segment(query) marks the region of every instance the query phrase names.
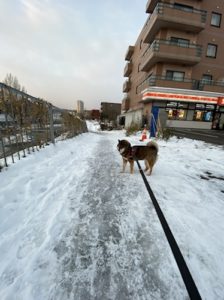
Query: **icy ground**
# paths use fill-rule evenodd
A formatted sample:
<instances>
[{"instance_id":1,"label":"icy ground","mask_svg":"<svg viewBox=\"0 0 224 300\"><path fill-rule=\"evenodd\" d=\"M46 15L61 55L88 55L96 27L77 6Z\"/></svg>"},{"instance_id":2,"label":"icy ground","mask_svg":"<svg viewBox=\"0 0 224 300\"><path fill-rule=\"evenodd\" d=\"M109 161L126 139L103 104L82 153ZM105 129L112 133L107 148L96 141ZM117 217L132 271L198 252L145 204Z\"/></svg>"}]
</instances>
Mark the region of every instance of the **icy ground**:
<instances>
[{"instance_id":1,"label":"icy ground","mask_svg":"<svg viewBox=\"0 0 224 300\"><path fill-rule=\"evenodd\" d=\"M124 174L120 173L121 167L121 158L116 148L118 138L125 138L123 131L96 132L92 126L93 131L65 141L61 141L23 159L0 173L0 300L86 300L90 299L99 300L135 300L164 299L175 300L188 299L187 293L178 269L136 165L134 175L130 175L128 168ZM148 179L183 254L201 295L203 299L212 300L224 299L224 181L223 148L198 141L173 138L167 142L159 140L159 158L152 174ZM139 135L127 138L132 144L139 143Z\"/></svg>"}]
</instances>

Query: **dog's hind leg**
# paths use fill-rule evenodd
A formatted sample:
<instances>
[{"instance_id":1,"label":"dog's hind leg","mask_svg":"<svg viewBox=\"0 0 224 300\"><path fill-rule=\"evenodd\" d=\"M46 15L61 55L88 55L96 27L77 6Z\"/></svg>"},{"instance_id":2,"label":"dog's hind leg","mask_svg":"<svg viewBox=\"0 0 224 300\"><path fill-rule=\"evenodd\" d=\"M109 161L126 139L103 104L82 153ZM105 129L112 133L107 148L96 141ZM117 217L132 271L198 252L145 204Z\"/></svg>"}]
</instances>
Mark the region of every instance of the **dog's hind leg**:
<instances>
[{"instance_id":1,"label":"dog's hind leg","mask_svg":"<svg viewBox=\"0 0 224 300\"><path fill-rule=\"evenodd\" d=\"M153 168L153 167L155 163L156 162L152 159L148 160L150 161L147 161L149 166L149 170L147 174L147 175L151 175Z\"/></svg>"},{"instance_id":2,"label":"dog's hind leg","mask_svg":"<svg viewBox=\"0 0 224 300\"><path fill-rule=\"evenodd\" d=\"M133 174L134 172L134 161L130 161L130 173Z\"/></svg>"},{"instance_id":3,"label":"dog's hind leg","mask_svg":"<svg viewBox=\"0 0 224 300\"><path fill-rule=\"evenodd\" d=\"M152 167L147 174L148 175L150 176L152 172Z\"/></svg>"},{"instance_id":4,"label":"dog's hind leg","mask_svg":"<svg viewBox=\"0 0 224 300\"><path fill-rule=\"evenodd\" d=\"M144 172L146 172L149 168L149 164L147 160L144 160L145 164L145 167Z\"/></svg>"}]
</instances>

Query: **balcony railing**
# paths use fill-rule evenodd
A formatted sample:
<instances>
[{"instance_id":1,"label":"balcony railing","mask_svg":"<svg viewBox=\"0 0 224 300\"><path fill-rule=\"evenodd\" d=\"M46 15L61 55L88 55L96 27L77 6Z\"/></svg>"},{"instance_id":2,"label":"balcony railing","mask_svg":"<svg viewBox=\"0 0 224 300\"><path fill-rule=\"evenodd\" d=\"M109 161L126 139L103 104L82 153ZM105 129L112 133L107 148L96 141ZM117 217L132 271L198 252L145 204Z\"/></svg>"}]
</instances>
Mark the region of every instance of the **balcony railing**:
<instances>
[{"instance_id":1,"label":"balcony railing","mask_svg":"<svg viewBox=\"0 0 224 300\"><path fill-rule=\"evenodd\" d=\"M130 98L127 96L125 96L122 101L121 110L124 111L128 111L130 107Z\"/></svg>"},{"instance_id":2,"label":"balcony railing","mask_svg":"<svg viewBox=\"0 0 224 300\"><path fill-rule=\"evenodd\" d=\"M143 40L146 43L150 43L154 40L155 36L160 29L165 28L169 28L177 30L189 31L190 32L197 33L204 29L205 27L207 12L203 10L194 9L194 8L188 10L171 4L163 3L158 3L155 8L147 23L147 30Z\"/></svg>"},{"instance_id":3,"label":"balcony railing","mask_svg":"<svg viewBox=\"0 0 224 300\"><path fill-rule=\"evenodd\" d=\"M141 67L141 71L148 71L155 64L159 62L176 63L191 65L197 64L201 60L202 48L200 45L192 44L190 43L176 42L169 40L154 40L152 44L146 50L143 55L142 60Z\"/></svg>"},{"instance_id":4,"label":"balcony railing","mask_svg":"<svg viewBox=\"0 0 224 300\"><path fill-rule=\"evenodd\" d=\"M146 13L152 13L156 5L159 1L160 0L148 0L147 4L146 5Z\"/></svg>"},{"instance_id":5,"label":"balcony railing","mask_svg":"<svg viewBox=\"0 0 224 300\"><path fill-rule=\"evenodd\" d=\"M204 80L194 80L193 83L192 89L201 90L207 91L214 92L224 93L224 81L205 80Z\"/></svg>"},{"instance_id":6,"label":"balcony railing","mask_svg":"<svg viewBox=\"0 0 224 300\"><path fill-rule=\"evenodd\" d=\"M152 75L147 78L139 85L137 87L137 93L139 93L151 86L167 87L172 88L176 88L194 90L208 91L213 92L224 93L224 81L218 81L198 80L186 78L181 79L179 78L170 78L166 76L158 76Z\"/></svg>"},{"instance_id":7,"label":"balcony railing","mask_svg":"<svg viewBox=\"0 0 224 300\"><path fill-rule=\"evenodd\" d=\"M129 46L127 51L125 55L125 59L126 61L130 61L131 58L134 52L134 46Z\"/></svg>"},{"instance_id":8,"label":"balcony railing","mask_svg":"<svg viewBox=\"0 0 224 300\"><path fill-rule=\"evenodd\" d=\"M124 69L124 77L127 77L131 74L132 70L132 64L133 63L130 62L126 63L126 65Z\"/></svg>"},{"instance_id":9,"label":"balcony railing","mask_svg":"<svg viewBox=\"0 0 224 300\"><path fill-rule=\"evenodd\" d=\"M131 86L131 82L128 80L126 80L123 85L123 92L128 92L130 90Z\"/></svg>"}]
</instances>

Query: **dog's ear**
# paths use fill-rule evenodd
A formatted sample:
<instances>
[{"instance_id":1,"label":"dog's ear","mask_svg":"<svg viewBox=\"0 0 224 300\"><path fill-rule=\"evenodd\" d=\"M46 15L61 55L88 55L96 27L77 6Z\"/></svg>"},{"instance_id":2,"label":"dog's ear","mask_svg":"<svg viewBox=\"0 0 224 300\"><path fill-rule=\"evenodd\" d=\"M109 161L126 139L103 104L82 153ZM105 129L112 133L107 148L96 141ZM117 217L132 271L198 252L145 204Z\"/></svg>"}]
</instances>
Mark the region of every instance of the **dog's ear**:
<instances>
[{"instance_id":1,"label":"dog's ear","mask_svg":"<svg viewBox=\"0 0 224 300\"><path fill-rule=\"evenodd\" d=\"M119 138L118 141L119 142L120 142Z\"/></svg>"}]
</instances>

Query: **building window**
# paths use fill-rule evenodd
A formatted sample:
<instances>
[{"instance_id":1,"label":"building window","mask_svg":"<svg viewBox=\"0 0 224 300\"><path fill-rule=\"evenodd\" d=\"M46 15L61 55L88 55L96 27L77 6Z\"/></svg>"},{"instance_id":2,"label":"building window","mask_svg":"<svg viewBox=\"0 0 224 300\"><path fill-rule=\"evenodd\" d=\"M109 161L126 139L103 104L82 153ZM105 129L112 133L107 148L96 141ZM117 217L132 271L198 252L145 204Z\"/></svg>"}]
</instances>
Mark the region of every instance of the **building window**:
<instances>
[{"instance_id":1,"label":"building window","mask_svg":"<svg viewBox=\"0 0 224 300\"><path fill-rule=\"evenodd\" d=\"M181 121L182 120L192 121L212 122L213 117L216 107L214 104L198 103L191 103L172 101L167 101L165 109L167 113L168 119L173 120L177 120Z\"/></svg>"},{"instance_id":2,"label":"building window","mask_svg":"<svg viewBox=\"0 0 224 300\"><path fill-rule=\"evenodd\" d=\"M206 55L207 57L216 58L217 49L217 45L213 44L208 44L207 49L207 53Z\"/></svg>"},{"instance_id":3,"label":"building window","mask_svg":"<svg viewBox=\"0 0 224 300\"><path fill-rule=\"evenodd\" d=\"M214 105L208 104L199 103L195 105L195 109L193 119L194 121L198 121L211 122L212 120L215 107Z\"/></svg>"},{"instance_id":4,"label":"building window","mask_svg":"<svg viewBox=\"0 0 224 300\"><path fill-rule=\"evenodd\" d=\"M183 47L189 47L189 45L190 41L188 39L184 39L175 37L172 37L170 38L171 44Z\"/></svg>"},{"instance_id":5,"label":"building window","mask_svg":"<svg viewBox=\"0 0 224 300\"><path fill-rule=\"evenodd\" d=\"M186 120L187 111L182 109L167 109L168 113L168 119L175 120Z\"/></svg>"},{"instance_id":6,"label":"building window","mask_svg":"<svg viewBox=\"0 0 224 300\"><path fill-rule=\"evenodd\" d=\"M188 103L185 103L173 101L170 101L166 103L166 109L168 117L168 119L175 120L186 120L187 112Z\"/></svg>"},{"instance_id":7,"label":"building window","mask_svg":"<svg viewBox=\"0 0 224 300\"><path fill-rule=\"evenodd\" d=\"M177 9L189 12L193 12L193 7L191 6L186 5L179 3L174 3L174 8Z\"/></svg>"},{"instance_id":8,"label":"building window","mask_svg":"<svg viewBox=\"0 0 224 300\"><path fill-rule=\"evenodd\" d=\"M212 80L212 75L204 74L202 76L202 80L201 80L203 84L207 84L207 85L211 84Z\"/></svg>"},{"instance_id":9,"label":"building window","mask_svg":"<svg viewBox=\"0 0 224 300\"><path fill-rule=\"evenodd\" d=\"M167 70L166 73L166 79L170 80L179 81L183 81L184 79L185 73L183 72L175 71Z\"/></svg>"},{"instance_id":10,"label":"building window","mask_svg":"<svg viewBox=\"0 0 224 300\"><path fill-rule=\"evenodd\" d=\"M220 27L221 23L221 19L222 15L218 13L212 12L211 21L211 25L216 27Z\"/></svg>"},{"instance_id":11,"label":"building window","mask_svg":"<svg viewBox=\"0 0 224 300\"><path fill-rule=\"evenodd\" d=\"M194 113L193 119L194 121L198 121L211 122L213 117L213 112L211 111L206 111L196 110Z\"/></svg>"},{"instance_id":12,"label":"building window","mask_svg":"<svg viewBox=\"0 0 224 300\"><path fill-rule=\"evenodd\" d=\"M193 120L198 121L202 121L203 120L203 116L204 112L202 111L195 111L194 114Z\"/></svg>"}]
</instances>

